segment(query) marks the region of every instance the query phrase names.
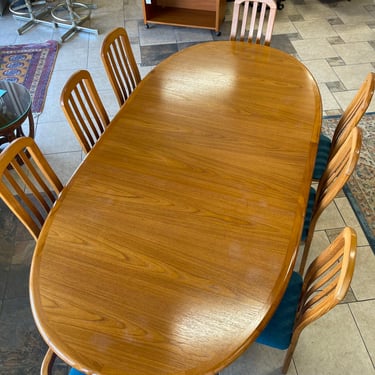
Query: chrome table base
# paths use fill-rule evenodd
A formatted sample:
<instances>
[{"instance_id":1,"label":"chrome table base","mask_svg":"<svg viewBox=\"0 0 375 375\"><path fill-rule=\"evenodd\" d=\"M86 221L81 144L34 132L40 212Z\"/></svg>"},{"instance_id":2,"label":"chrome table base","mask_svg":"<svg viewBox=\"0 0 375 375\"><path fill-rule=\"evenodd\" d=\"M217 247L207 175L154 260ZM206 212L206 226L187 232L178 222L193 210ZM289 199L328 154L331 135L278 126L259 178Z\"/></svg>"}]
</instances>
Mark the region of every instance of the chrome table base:
<instances>
[{"instance_id":1,"label":"chrome table base","mask_svg":"<svg viewBox=\"0 0 375 375\"><path fill-rule=\"evenodd\" d=\"M52 7L44 0L32 2L29 0L16 0L11 3L9 7L15 18L27 22L17 30L20 35L27 31L37 24L39 23L56 27L68 28L68 31L61 36L61 42L64 42L72 37L77 32L81 31L95 34L98 35L98 30L82 26L82 24L90 18L92 8L96 10L96 6L82 3L74 2L70 0L60 3L56 6ZM52 20L43 19L48 14L52 15Z\"/></svg>"}]
</instances>

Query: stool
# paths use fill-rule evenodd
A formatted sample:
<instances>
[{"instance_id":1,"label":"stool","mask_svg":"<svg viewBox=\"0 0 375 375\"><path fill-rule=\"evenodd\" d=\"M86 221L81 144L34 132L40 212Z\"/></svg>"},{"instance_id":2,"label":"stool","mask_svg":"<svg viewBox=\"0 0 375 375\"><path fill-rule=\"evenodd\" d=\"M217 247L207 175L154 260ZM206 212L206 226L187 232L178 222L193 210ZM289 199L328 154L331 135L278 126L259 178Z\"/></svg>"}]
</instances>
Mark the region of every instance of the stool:
<instances>
[{"instance_id":1,"label":"stool","mask_svg":"<svg viewBox=\"0 0 375 375\"><path fill-rule=\"evenodd\" d=\"M57 26L68 27L69 29L65 34L61 36L61 41L63 42L68 39L78 31L83 31L98 34L97 30L80 26L84 22L90 18L91 10L96 8L96 6L77 2L72 2L72 0L67 0L59 4L51 10L51 14L54 19L59 22L55 25Z\"/></svg>"},{"instance_id":2,"label":"stool","mask_svg":"<svg viewBox=\"0 0 375 375\"><path fill-rule=\"evenodd\" d=\"M50 22L44 20L39 18L43 16L50 11L45 0L36 1L32 2L29 0L14 0L9 6L9 10L13 13L15 18L22 20L27 21L24 25L17 30L19 35L21 35L28 30L32 28L35 24L41 23L50 24Z\"/></svg>"}]
</instances>

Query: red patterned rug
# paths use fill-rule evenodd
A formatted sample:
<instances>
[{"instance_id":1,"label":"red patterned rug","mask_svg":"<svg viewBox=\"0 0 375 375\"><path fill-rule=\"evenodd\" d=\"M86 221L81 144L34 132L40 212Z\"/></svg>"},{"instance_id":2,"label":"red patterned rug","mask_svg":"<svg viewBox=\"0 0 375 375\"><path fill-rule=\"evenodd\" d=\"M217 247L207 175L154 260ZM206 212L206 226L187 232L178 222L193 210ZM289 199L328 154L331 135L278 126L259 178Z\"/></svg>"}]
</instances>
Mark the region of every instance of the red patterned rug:
<instances>
[{"instance_id":1,"label":"red patterned rug","mask_svg":"<svg viewBox=\"0 0 375 375\"><path fill-rule=\"evenodd\" d=\"M26 44L7 46L0 46L0 80L7 80L19 83L25 86L29 90L33 102L32 107L32 112L38 114L42 112L48 86L57 55L59 45L57 41L50 40L43 43L33 44Z\"/></svg>"},{"instance_id":2,"label":"red patterned rug","mask_svg":"<svg viewBox=\"0 0 375 375\"><path fill-rule=\"evenodd\" d=\"M363 132L363 139L359 161L355 170L344 188L345 193L365 233L369 243L375 254L375 113L369 113L364 115L359 124ZM338 121L338 116L330 116L323 119L322 133L332 136Z\"/></svg>"}]
</instances>

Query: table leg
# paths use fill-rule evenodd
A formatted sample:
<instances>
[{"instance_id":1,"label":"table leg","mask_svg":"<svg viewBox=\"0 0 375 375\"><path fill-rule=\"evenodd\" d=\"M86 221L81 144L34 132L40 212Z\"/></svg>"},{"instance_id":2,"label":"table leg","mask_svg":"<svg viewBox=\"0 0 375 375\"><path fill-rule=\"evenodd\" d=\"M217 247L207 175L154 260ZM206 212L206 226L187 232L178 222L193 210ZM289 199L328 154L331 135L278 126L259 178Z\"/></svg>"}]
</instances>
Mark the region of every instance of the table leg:
<instances>
[{"instance_id":1,"label":"table leg","mask_svg":"<svg viewBox=\"0 0 375 375\"><path fill-rule=\"evenodd\" d=\"M33 138L34 138L35 134L35 129L33 115L30 108L28 115L29 127L29 131L28 135L25 135L22 128L22 123L15 131L15 137L13 138L17 138L21 137L26 136Z\"/></svg>"}]
</instances>

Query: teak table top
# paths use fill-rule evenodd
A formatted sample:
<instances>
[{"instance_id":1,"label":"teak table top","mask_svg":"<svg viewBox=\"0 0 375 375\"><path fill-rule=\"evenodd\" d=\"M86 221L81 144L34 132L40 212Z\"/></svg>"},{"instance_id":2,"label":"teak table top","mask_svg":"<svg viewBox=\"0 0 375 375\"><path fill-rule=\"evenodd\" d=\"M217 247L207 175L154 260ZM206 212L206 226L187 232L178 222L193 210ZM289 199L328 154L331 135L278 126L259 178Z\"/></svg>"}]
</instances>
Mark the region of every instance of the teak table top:
<instances>
[{"instance_id":1,"label":"teak table top","mask_svg":"<svg viewBox=\"0 0 375 375\"><path fill-rule=\"evenodd\" d=\"M44 339L64 361L87 373L140 375L189 374L213 373L226 366L240 355L256 337L277 306L292 270L299 241L321 124L321 99L317 84L307 69L294 58L273 48L239 42L209 42L183 50L158 65L140 84L72 178L46 222L37 244L31 270L31 302L35 320Z\"/></svg>"}]
</instances>

